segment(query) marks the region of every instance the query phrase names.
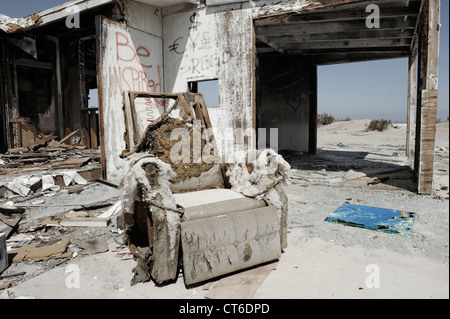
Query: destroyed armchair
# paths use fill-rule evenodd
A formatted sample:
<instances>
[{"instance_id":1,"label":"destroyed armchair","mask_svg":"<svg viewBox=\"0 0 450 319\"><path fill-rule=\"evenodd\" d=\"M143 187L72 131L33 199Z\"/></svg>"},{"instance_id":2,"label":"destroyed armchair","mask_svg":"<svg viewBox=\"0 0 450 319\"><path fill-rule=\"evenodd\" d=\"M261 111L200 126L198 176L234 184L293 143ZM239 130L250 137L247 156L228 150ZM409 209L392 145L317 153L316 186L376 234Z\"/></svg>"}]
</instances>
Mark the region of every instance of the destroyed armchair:
<instances>
[{"instance_id":1,"label":"destroyed armchair","mask_svg":"<svg viewBox=\"0 0 450 319\"><path fill-rule=\"evenodd\" d=\"M281 256L281 250L287 246L287 199L282 187L289 175L290 166L282 157L271 150L255 151L247 162L226 164L216 163L208 166L204 163L183 165L183 169L190 169L195 172L187 175L164 156L164 152L158 152L158 140L147 141L139 144L127 157L128 172L121 182L122 198L124 205L124 220L126 239L137 262L131 284L153 280L158 284L176 280L182 267L185 284L189 285L277 259ZM206 106L201 95L189 93L188 97L180 95L183 105L179 107L180 97L170 111L180 107L181 121L183 126L191 127L194 119L201 121L203 130L209 127ZM152 134L173 119L168 112L150 124L142 138L152 135L156 139L164 137L164 133Z\"/></svg>"}]
</instances>

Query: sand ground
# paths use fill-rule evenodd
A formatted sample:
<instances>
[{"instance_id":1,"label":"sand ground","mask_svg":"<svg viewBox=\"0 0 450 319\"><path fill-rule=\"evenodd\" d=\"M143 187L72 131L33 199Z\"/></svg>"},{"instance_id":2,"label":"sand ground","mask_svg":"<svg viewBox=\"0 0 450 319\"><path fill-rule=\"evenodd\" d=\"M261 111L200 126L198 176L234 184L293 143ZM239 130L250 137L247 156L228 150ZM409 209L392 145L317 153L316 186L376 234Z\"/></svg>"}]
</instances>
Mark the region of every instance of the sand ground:
<instances>
[{"instance_id":1,"label":"sand ground","mask_svg":"<svg viewBox=\"0 0 450 319\"><path fill-rule=\"evenodd\" d=\"M376 298L399 299L418 298L449 299L449 237L448 154L449 141L448 122L438 124L436 148L435 182L433 196L421 196L412 191L415 182L408 176L396 176L383 183L368 185L374 176L354 175L371 171L408 165L408 160L405 156L406 127L401 125L383 132L364 132L368 121L337 122L319 128L318 156L286 154L293 168L291 182L285 188L289 201L289 224L288 244L275 268L265 279L253 295L254 299L313 299L344 298L359 299ZM27 273L21 280L7 290L8 294L15 297L48 298L87 298L204 299L207 293L203 286L185 287L181 276L175 283L164 286L156 286L153 282L129 286L135 261L118 258L112 250L121 244L117 234L111 227L103 234L96 230L85 229L77 234L81 237L106 236L110 252L85 256L79 255L66 263L56 266L47 263L23 262L11 266L5 273L12 274L23 271ZM324 222L325 218L345 202L362 205L381 207L415 212L417 216L411 237L402 236ZM105 185L93 185L79 194L73 194L72 201L88 200L92 196L114 192ZM70 276L74 271L80 274L79 287L70 287ZM28 216L42 216L43 212L29 211ZM59 214L59 210L55 208L47 214Z\"/></svg>"}]
</instances>

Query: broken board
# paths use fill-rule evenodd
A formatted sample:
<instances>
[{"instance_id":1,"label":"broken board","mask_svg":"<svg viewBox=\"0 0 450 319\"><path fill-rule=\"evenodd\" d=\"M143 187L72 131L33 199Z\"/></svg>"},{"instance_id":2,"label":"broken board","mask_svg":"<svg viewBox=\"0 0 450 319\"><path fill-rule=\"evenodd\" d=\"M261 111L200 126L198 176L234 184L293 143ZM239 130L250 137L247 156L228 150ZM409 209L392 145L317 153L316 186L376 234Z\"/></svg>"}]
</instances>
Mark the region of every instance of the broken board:
<instances>
[{"instance_id":1,"label":"broken board","mask_svg":"<svg viewBox=\"0 0 450 319\"><path fill-rule=\"evenodd\" d=\"M7 252L6 240L6 236L4 233L0 233L0 274L9 266Z\"/></svg>"},{"instance_id":2,"label":"broken board","mask_svg":"<svg viewBox=\"0 0 450 319\"><path fill-rule=\"evenodd\" d=\"M0 232L5 234L8 238L11 233L14 230L21 219L23 215L22 214L6 215L0 213Z\"/></svg>"},{"instance_id":3,"label":"broken board","mask_svg":"<svg viewBox=\"0 0 450 319\"><path fill-rule=\"evenodd\" d=\"M358 227L389 233L399 234L405 236L411 236L413 227L415 220L415 213L403 211L381 208L349 204L345 203L329 216L325 221L328 222L341 224L349 226Z\"/></svg>"}]
</instances>

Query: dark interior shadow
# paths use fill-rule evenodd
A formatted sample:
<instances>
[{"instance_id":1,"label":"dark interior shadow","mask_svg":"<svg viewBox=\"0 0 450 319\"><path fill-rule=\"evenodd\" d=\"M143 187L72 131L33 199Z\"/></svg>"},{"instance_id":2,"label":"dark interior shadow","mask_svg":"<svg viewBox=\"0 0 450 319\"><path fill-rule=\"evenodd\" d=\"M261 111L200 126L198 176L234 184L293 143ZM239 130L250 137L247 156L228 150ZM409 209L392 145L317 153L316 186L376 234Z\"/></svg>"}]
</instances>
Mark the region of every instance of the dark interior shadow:
<instances>
[{"instance_id":1,"label":"dark interior shadow","mask_svg":"<svg viewBox=\"0 0 450 319\"><path fill-rule=\"evenodd\" d=\"M279 152L290 165L293 169L314 171L347 172L350 170L363 173L373 180L367 181L367 185L387 185L407 190L413 192L417 192L417 180L416 173L408 166L392 163L370 160L366 159L369 154L389 157L389 155L372 153L364 151L328 150L319 150L317 154L305 153L285 150Z\"/></svg>"}]
</instances>

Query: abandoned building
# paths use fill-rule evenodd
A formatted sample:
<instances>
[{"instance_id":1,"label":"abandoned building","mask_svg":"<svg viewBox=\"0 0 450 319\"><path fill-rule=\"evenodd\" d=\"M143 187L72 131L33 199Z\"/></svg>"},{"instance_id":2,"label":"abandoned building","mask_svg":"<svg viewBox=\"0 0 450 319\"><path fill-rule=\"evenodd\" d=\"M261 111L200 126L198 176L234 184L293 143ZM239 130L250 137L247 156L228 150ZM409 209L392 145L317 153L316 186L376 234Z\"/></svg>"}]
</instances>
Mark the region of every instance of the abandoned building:
<instances>
[{"instance_id":1,"label":"abandoned building","mask_svg":"<svg viewBox=\"0 0 450 319\"><path fill-rule=\"evenodd\" d=\"M406 154L409 165L417 177L417 194L431 194L434 168L438 81L440 10L440 0L282 0L278 1L198 0L75 0L23 18L10 18L0 14L0 152L14 158L14 154L31 153L24 161L34 166L40 146L67 150L82 149L86 152L72 159L70 154L51 162L50 168L41 166L46 172L19 180L28 182L26 195L19 190L11 196L28 198L36 190L48 190L62 185L79 194L88 180L117 189L116 197L84 205L80 209L114 206L98 216L71 211L39 222L41 227L109 227L113 215L119 212L116 223L136 264L132 285L152 279L159 284L176 281L182 267L185 285L193 285L279 259L288 245L288 196L283 187L291 176L291 166L278 151L304 152L318 157L318 66L399 58L409 58L409 81L405 99L407 107ZM74 258L68 249L69 237L48 245L60 249L44 258ZM202 92L205 83L217 85L218 105L207 105ZM23 216L4 217L1 240L5 241ZM76 171L87 162L83 154L96 154L95 173ZM20 263L38 244L22 245L15 262ZM0 207L9 214L22 214L26 208L9 204ZM14 192L15 182L0 183L0 195ZM414 214L401 212L402 221L414 222ZM75 169L58 174L48 173L52 169ZM11 178L22 172L19 164ZM382 231L392 226L381 225ZM174 140L173 132L181 132Z\"/></svg>"},{"instance_id":2,"label":"abandoned building","mask_svg":"<svg viewBox=\"0 0 450 319\"><path fill-rule=\"evenodd\" d=\"M409 92L406 96L408 111L407 153L418 178L418 193L430 194L433 175L434 147L438 82L440 0L392 0L375 2L379 9L380 25L368 26L367 20L372 11L367 9L374 1L348 0L291 0L269 1L209 0L76 0L17 20L3 16L0 22L0 107L1 152L23 147L47 135L62 138L80 129L78 141L68 140L95 149L100 148L103 178L118 182L117 170L124 150L132 148L124 137L126 130L123 107L124 92L171 93L196 92L201 81L218 81L219 105L208 109L219 151L225 141L230 139L228 128L241 128L246 133L239 142L249 149L262 148L260 128L278 128L278 148L313 153L317 152L317 67L323 65L409 57ZM141 135L147 125L167 110L168 104L162 99L135 96L133 117Z\"/></svg>"}]
</instances>

